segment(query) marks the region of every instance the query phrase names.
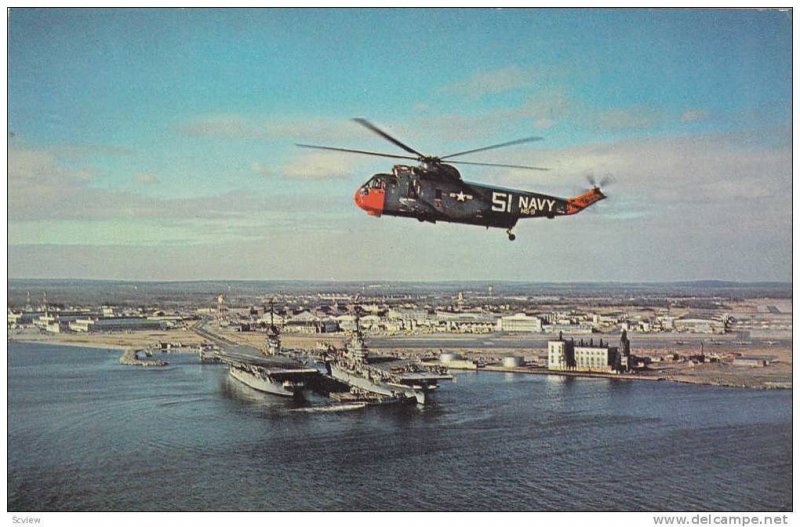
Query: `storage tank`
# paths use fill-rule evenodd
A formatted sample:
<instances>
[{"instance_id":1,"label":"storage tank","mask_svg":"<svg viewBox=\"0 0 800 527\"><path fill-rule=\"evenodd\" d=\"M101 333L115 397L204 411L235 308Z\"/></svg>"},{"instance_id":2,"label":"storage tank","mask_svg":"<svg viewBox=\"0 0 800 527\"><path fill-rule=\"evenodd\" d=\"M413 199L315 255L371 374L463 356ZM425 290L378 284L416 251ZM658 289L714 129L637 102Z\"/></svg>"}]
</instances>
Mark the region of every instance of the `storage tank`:
<instances>
[{"instance_id":1,"label":"storage tank","mask_svg":"<svg viewBox=\"0 0 800 527\"><path fill-rule=\"evenodd\" d=\"M522 357L514 356L505 357L502 362L503 367L507 368L511 368L520 367L523 365L523 361Z\"/></svg>"},{"instance_id":2,"label":"storage tank","mask_svg":"<svg viewBox=\"0 0 800 527\"><path fill-rule=\"evenodd\" d=\"M439 358L441 364L445 364L457 360L461 360L462 358L460 354L452 352L442 353Z\"/></svg>"}]
</instances>

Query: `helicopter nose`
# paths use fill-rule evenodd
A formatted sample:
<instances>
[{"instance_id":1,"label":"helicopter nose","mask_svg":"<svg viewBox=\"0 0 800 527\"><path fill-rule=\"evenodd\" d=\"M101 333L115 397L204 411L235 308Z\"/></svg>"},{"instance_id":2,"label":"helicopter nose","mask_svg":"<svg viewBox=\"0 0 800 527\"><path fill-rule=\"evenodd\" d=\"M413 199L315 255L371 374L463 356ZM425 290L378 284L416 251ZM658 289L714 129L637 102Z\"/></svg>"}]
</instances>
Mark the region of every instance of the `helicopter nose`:
<instances>
[{"instance_id":1,"label":"helicopter nose","mask_svg":"<svg viewBox=\"0 0 800 527\"><path fill-rule=\"evenodd\" d=\"M366 189L362 187L357 190L354 196L354 201L357 206L372 216L380 217L384 207L385 193L383 189Z\"/></svg>"}]
</instances>

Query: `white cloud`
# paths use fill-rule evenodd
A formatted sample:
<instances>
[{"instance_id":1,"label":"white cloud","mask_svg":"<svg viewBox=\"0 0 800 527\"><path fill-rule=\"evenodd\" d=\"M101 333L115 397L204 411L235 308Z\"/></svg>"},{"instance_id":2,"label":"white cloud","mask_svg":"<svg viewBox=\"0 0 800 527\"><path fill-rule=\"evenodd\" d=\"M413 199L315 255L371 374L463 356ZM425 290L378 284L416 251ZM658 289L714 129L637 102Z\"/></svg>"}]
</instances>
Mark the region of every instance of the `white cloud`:
<instances>
[{"instance_id":1,"label":"white cloud","mask_svg":"<svg viewBox=\"0 0 800 527\"><path fill-rule=\"evenodd\" d=\"M252 162L250 166L251 171L257 174L265 177L269 177L274 175L274 171L270 167L263 163L259 162Z\"/></svg>"},{"instance_id":2,"label":"white cloud","mask_svg":"<svg viewBox=\"0 0 800 527\"><path fill-rule=\"evenodd\" d=\"M265 210L280 214L301 208L303 201L298 197L284 196L279 191L264 195L248 191L229 192L221 195L194 198L170 197L164 198L141 194L127 190L110 190L91 186L96 172L89 167L81 166L69 167L58 161L49 149L25 149L11 148L8 157L8 185L9 191L8 214L11 230L18 222L57 221L108 221L122 219L172 219L179 220L203 218L212 221L229 222L231 218L258 215L265 216ZM290 165L294 176L314 179L324 176L319 172L324 165L329 167L328 176L341 177L351 165L334 155L329 160L299 157ZM143 184L151 184L158 181L154 174L140 173L133 179ZM269 167L255 162L251 167L266 171Z\"/></svg>"},{"instance_id":3,"label":"white cloud","mask_svg":"<svg viewBox=\"0 0 800 527\"><path fill-rule=\"evenodd\" d=\"M355 175L356 167L361 163L360 156L354 154L320 151L304 151L293 156L292 160L278 169L280 174L289 178L295 179L318 180L351 178Z\"/></svg>"},{"instance_id":4,"label":"white cloud","mask_svg":"<svg viewBox=\"0 0 800 527\"><path fill-rule=\"evenodd\" d=\"M340 141L355 139L362 139L367 131L348 117L336 118L324 118L288 117L272 119L264 123L264 127L271 138L277 139L286 138L302 142L325 141Z\"/></svg>"},{"instance_id":5,"label":"white cloud","mask_svg":"<svg viewBox=\"0 0 800 527\"><path fill-rule=\"evenodd\" d=\"M524 220L517 227L518 241L508 244L502 232L448 224L429 225L397 218L368 218L352 204L349 191L311 194L318 185L277 181L272 193L261 195L246 190L201 198L149 198L130 192L114 192L92 188L92 167L62 163L48 150L9 150L10 274L17 276L62 276L164 278L260 277L266 267L271 277L302 278L316 277L406 279L472 278L535 280L647 280L701 278L757 279L790 279L791 267L791 128L735 134L664 136L561 148L546 148L546 144L520 145L504 153L507 163L551 166L552 171L540 173L470 167L461 171L466 179L564 196L573 195L586 185L585 174L613 174L617 181L608 190L610 199L577 216L550 221ZM303 150L284 167L274 166L275 175L308 179L355 177L361 162L372 158ZM369 255L354 255L352 248L367 236L373 245ZM405 141L405 135L390 125L385 128ZM255 163L249 168L268 170L269 165ZM436 267L442 261L456 262L455 266ZM41 244L31 249L30 240ZM202 257L213 252L218 258Z\"/></svg>"},{"instance_id":6,"label":"white cloud","mask_svg":"<svg viewBox=\"0 0 800 527\"><path fill-rule=\"evenodd\" d=\"M189 136L202 137L206 136L227 139L261 139L265 137L264 131L259 129L256 125L244 117L232 114L220 114L216 115L209 115L196 118L187 122L178 124L176 128L180 134Z\"/></svg>"},{"instance_id":7,"label":"white cloud","mask_svg":"<svg viewBox=\"0 0 800 527\"><path fill-rule=\"evenodd\" d=\"M698 122L706 120L709 116L709 112L705 110L699 109L688 109L682 114L680 118L681 122L687 123Z\"/></svg>"},{"instance_id":8,"label":"white cloud","mask_svg":"<svg viewBox=\"0 0 800 527\"><path fill-rule=\"evenodd\" d=\"M557 120L573 114L580 104L564 90L548 90L543 92L539 92L532 96L522 105L519 108L512 110L511 114L521 117L537 119L546 119ZM582 107L582 111L587 110Z\"/></svg>"},{"instance_id":9,"label":"white cloud","mask_svg":"<svg viewBox=\"0 0 800 527\"><path fill-rule=\"evenodd\" d=\"M337 118L317 118L282 116L245 116L237 114L213 114L211 115L202 115L188 121L175 125L175 130L180 134L192 137L205 137L230 140L288 140L301 142L328 141L340 141L364 137L365 130L347 117Z\"/></svg>"},{"instance_id":10,"label":"white cloud","mask_svg":"<svg viewBox=\"0 0 800 527\"><path fill-rule=\"evenodd\" d=\"M477 139L481 135L491 135L513 124L527 123L531 129L548 129L566 123L581 129L605 132L658 129L681 123L698 122L708 119L710 113L701 109L689 109L679 114L670 112L654 104L639 104L617 107L597 107L570 94L566 88L550 87L537 90L519 105L500 108L481 114L472 113L468 115L454 114L434 115L428 112L406 121L403 126L409 130L422 129L430 135L434 132L439 136L449 140ZM403 129L399 123L396 129Z\"/></svg>"},{"instance_id":11,"label":"white cloud","mask_svg":"<svg viewBox=\"0 0 800 527\"><path fill-rule=\"evenodd\" d=\"M532 69L527 69L516 66L510 66L504 68L474 73L471 77L442 87L440 91L447 94L453 94L464 95L471 98L478 98L487 95L513 91L521 88L533 86L540 81L541 76Z\"/></svg>"},{"instance_id":12,"label":"white cloud","mask_svg":"<svg viewBox=\"0 0 800 527\"><path fill-rule=\"evenodd\" d=\"M552 171L534 175L512 170L486 172L493 183L544 191L561 195L573 192L586 185L586 174L595 174L600 179L608 173L614 176L615 182L609 189L610 195L628 200L626 206L646 209L650 217L659 217L664 225L690 224L701 229L710 222L749 233L754 222L772 221L772 228L784 228L791 219L791 146L780 141L780 137L789 137L790 131L775 130L740 134L727 134L672 136L638 139L560 149L522 146L507 153L507 162L514 164L535 164L551 167Z\"/></svg>"},{"instance_id":13,"label":"white cloud","mask_svg":"<svg viewBox=\"0 0 800 527\"><path fill-rule=\"evenodd\" d=\"M8 152L8 178L9 218L34 214L52 214L54 207L75 197L96 177L97 171L88 167L70 168L61 164L54 153L44 149L22 148L11 148Z\"/></svg>"},{"instance_id":14,"label":"white cloud","mask_svg":"<svg viewBox=\"0 0 800 527\"><path fill-rule=\"evenodd\" d=\"M546 130L565 124L590 131L615 132L634 130L647 130L678 123L682 116L670 113L658 106L641 104L622 107L598 108L573 96L565 89L548 88L531 95L522 104L492 110L481 114L446 114L434 115L428 112L387 127L402 137L413 135L436 145L444 141L476 141L489 136L500 134L511 126L523 125L532 130ZM704 118L702 111L697 110L683 117L699 120Z\"/></svg>"},{"instance_id":15,"label":"white cloud","mask_svg":"<svg viewBox=\"0 0 800 527\"><path fill-rule=\"evenodd\" d=\"M648 129L664 123L666 119L666 115L661 109L648 105L636 105L627 107L599 110L589 115L589 123L596 129L601 130L615 131L631 129Z\"/></svg>"},{"instance_id":16,"label":"white cloud","mask_svg":"<svg viewBox=\"0 0 800 527\"><path fill-rule=\"evenodd\" d=\"M138 184L149 185L155 184L159 182L158 178L154 175L150 173L139 173L134 176L134 182Z\"/></svg>"},{"instance_id":17,"label":"white cloud","mask_svg":"<svg viewBox=\"0 0 800 527\"><path fill-rule=\"evenodd\" d=\"M398 134L403 133L402 137L414 135L420 142L424 141L437 147L443 142L459 142L465 149L470 146L468 141L478 147L485 143L487 137L504 135L509 126L522 123L532 130L542 130L552 128L576 112L577 102L562 90L547 90L529 98L519 106L501 108L485 113L431 115L419 116L402 124L397 124L392 127Z\"/></svg>"}]
</instances>

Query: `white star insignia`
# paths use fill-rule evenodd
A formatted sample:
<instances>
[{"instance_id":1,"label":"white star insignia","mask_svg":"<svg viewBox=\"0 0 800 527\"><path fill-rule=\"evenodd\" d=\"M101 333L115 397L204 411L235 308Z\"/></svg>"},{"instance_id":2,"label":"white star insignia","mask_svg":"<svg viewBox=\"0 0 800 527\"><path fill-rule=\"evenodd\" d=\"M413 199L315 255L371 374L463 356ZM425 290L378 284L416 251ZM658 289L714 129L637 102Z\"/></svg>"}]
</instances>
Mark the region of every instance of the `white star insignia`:
<instances>
[{"instance_id":1,"label":"white star insignia","mask_svg":"<svg viewBox=\"0 0 800 527\"><path fill-rule=\"evenodd\" d=\"M470 195L466 194L462 191L458 192L460 193L450 193L449 195L454 198L458 201L462 202L473 199L474 198Z\"/></svg>"}]
</instances>

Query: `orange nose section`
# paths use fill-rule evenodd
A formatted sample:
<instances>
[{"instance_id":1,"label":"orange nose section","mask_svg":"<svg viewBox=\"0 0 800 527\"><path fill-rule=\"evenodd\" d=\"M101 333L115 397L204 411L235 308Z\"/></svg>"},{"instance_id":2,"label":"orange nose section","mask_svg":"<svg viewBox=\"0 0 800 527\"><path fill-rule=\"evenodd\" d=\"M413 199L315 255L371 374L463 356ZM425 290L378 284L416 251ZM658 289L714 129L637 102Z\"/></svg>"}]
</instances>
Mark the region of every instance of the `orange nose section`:
<instances>
[{"instance_id":1,"label":"orange nose section","mask_svg":"<svg viewBox=\"0 0 800 527\"><path fill-rule=\"evenodd\" d=\"M370 215L380 217L383 211L385 198L385 190L381 189L373 189L365 190L361 188L356 191L354 197L354 201L357 206L365 211Z\"/></svg>"}]
</instances>

